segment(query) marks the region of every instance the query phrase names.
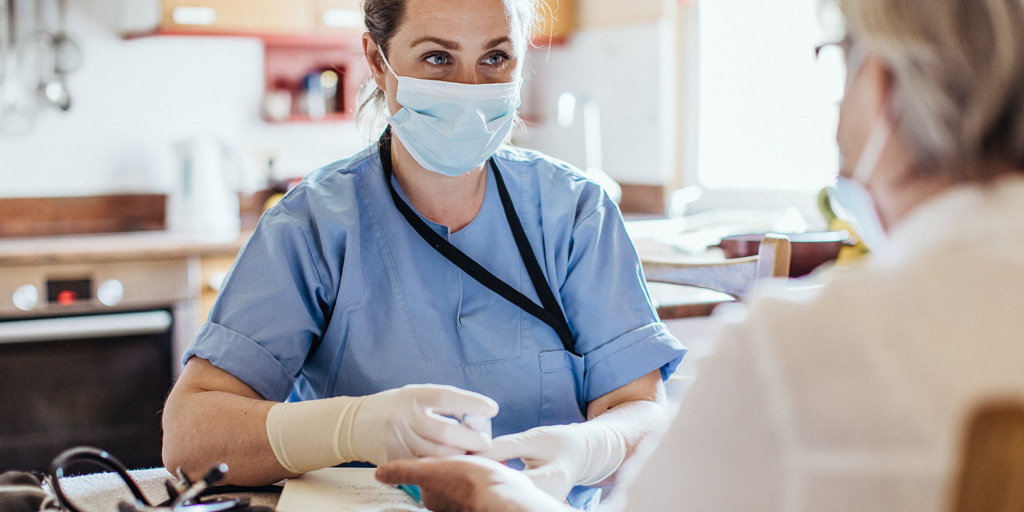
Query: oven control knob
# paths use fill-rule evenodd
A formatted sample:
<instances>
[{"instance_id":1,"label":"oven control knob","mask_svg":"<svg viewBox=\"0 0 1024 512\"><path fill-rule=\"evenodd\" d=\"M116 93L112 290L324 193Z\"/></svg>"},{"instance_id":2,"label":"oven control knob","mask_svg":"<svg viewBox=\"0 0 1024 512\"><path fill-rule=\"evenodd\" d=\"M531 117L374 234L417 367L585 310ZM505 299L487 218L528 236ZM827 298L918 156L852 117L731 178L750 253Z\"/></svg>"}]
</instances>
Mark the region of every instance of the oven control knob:
<instances>
[{"instance_id":1,"label":"oven control knob","mask_svg":"<svg viewBox=\"0 0 1024 512\"><path fill-rule=\"evenodd\" d=\"M107 306L114 306L120 303L124 295L124 289L122 283L114 278L101 283L97 289L97 299L103 304Z\"/></svg>"},{"instance_id":2,"label":"oven control knob","mask_svg":"<svg viewBox=\"0 0 1024 512\"><path fill-rule=\"evenodd\" d=\"M37 288L32 285L23 285L16 289L12 297L12 301L17 308L23 311L30 311L38 305L39 295Z\"/></svg>"}]
</instances>

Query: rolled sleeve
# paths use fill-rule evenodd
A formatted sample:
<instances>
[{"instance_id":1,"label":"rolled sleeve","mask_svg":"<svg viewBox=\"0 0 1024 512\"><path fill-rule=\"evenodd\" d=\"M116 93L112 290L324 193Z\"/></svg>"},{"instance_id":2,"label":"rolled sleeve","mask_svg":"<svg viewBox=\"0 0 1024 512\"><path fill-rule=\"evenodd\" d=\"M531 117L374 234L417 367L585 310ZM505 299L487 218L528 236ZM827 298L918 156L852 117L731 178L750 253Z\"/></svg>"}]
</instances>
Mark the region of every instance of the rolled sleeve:
<instances>
[{"instance_id":1,"label":"rolled sleeve","mask_svg":"<svg viewBox=\"0 0 1024 512\"><path fill-rule=\"evenodd\" d=\"M286 397L302 369L305 360L323 333L334 290L324 285L321 276L326 268L322 252L312 250L321 240L309 232L309 218L297 218L286 211L289 204L283 202L263 216L257 228L240 253L225 280L208 320L184 355L183 363L193 356L204 358L238 378L267 399L279 400ZM294 194L285 200L294 203L304 198L301 194Z\"/></svg>"},{"instance_id":2,"label":"rolled sleeve","mask_svg":"<svg viewBox=\"0 0 1024 512\"><path fill-rule=\"evenodd\" d=\"M621 215L613 202L602 192L596 197L582 202L592 206L583 209L573 230L566 278L561 288L565 311L575 336L577 350L585 355L584 399L587 403L660 368L663 381L676 369L687 350L659 320L649 298L637 253L625 230Z\"/></svg>"},{"instance_id":3,"label":"rolled sleeve","mask_svg":"<svg viewBox=\"0 0 1024 512\"><path fill-rule=\"evenodd\" d=\"M666 380L677 368L686 352L681 343L671 334L663 323L658 322L641 327L606 343L585 355L584 401L588 403L647 374L656 368L660 368L662 380Z\"/></svg>"},{"instance_id":4,"label":"rolled sleeve","mask_svg":"<svg viewBox=\"0 0 1024 512\"><path fill-rule=\"evenodd\" d=\"M276 357L258 343L241 334L215 323L209 322L204 325L192 346L186 351L182 359L183 364L193 356L209 360L211 364L230 373L268 400L284 400L290 392L294 379Z\"/></svg>"}]
</instances>

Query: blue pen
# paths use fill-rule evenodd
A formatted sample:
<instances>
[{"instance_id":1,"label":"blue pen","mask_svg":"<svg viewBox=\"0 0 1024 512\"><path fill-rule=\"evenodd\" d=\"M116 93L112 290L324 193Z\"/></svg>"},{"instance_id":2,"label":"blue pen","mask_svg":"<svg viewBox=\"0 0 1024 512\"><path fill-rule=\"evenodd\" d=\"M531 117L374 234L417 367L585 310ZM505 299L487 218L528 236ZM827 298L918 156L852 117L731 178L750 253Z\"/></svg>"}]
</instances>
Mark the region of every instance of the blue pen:
<instances>
[{"instance_id":1,"label":"blue pen","mask_svg":"<svg viewBox=\"0 0 1024 512\"><path fill-rule=\"evenodd\" d=\"M423 505L421 498L421 493L419 487L415 485L403 484L398 484L397 487L403 491L412 498L413 498L418 505Z\"/></svg>"},{"instance_id":2,"label":"blue pen","mask_svg":"<svg viewBox=\"0 0 1024 512\"><path fill-rule=\"evenodd\" d=\"M491 418L469 415L464 415L460 418L450 415L444 414L443 416L457 420L461 424L471 429L486 434L489 438L491 434ZM407 494L419 505L423 505L420 488L416 485L404 484L398 484L397 487Z\"/></svg>"}]
</instances>

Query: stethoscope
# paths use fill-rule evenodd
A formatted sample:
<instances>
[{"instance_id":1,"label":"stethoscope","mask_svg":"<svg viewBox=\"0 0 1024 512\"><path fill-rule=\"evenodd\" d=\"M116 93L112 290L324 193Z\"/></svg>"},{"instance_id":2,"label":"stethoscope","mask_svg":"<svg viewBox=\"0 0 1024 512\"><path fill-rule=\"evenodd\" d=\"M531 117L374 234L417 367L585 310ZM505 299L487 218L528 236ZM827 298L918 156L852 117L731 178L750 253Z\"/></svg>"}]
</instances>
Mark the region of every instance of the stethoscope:
<instances>
[{"instance_id":1,"label":"stethoscope","mask_svg":"<svg viewBox=\"0 0 1024 512\"><path fill-rule=\"evenodd\" d=\"M130 491L134 498L134 503L122 500L118 504L118 512L219 512L245 508L249 506L249 499L245 497L228 499L222 498L202 500L203 493L211 489L213 484L223 479L229 468L225 463L216 464L199 480L193 481L179 468L177 472L177 480L164 482L170 499L157 505L152 504L141 491L122 463L106 451L91 447L76 447L64 451L53 460L45 477L48 489L59 508L49 508L44 510L75 512L81 512L67 496L61 486L61 479L65 477L69 465L88 462L102 467L117 474Z\"/></svg>"}]
</instances>

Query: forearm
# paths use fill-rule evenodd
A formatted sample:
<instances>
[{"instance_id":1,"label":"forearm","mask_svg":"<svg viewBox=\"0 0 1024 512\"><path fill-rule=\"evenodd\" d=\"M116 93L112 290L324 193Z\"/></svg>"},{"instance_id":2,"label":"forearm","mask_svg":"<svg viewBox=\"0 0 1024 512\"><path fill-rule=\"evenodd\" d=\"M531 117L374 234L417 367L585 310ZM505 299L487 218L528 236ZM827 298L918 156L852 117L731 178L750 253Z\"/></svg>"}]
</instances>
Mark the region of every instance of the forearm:
<instances>
[{"instance_id":1,"label":"forearm","mask_svg":"<svg viewBox=\"0 0 1024 512\"><path fill-rule=\"evenodd\" d=\"M410 385L361 397L336 397L293 403L279 403L265 400L250 387L230 373L201 358L195 357L189 360L168 398L164 412L164 464L170 468L181 467L191 475L201 475L213 464L224 462L230 467L225 483L251 486L268 484L299 473L356 460L380 464L398 458L460 454L484 451L490 446L490 435L478 432L446 417L478 416L491 418L497 414L499 405L488 397L449 386L431 385Z\"/></svg>"},{"instance_id":2,"label":"forearm","mask_svg":"<svg viewBox=\"0 0 1024 512\"><path fill-rule=\"evenodd\" d=\"M164 464L172 471L179 466L193 478L198 478L214 464L222 462L228 464L229 470L223 483L252 486L269 484L293 475L284 469L276 459L267 436L266 420L268 411L276 402L224 392L176 386L167 399L163 417L164 433L163 456Z\"/></svg>"},{"instance_id":3,"label":"forearm","mask_svg":"<svg viewBox=\"0 0 1024 512\"><path fill-rule=\"evenodd\" d=\"M609 429L621 436L625 449L624 461L630 459L644 441L663 428L668 419L663 399L655 400L636 400L620 404L603 412L587 421L584 425L595 426L600 425ZM610 486L616 484L617 471L598 484L602 486Z\"/></svg>"}]
</instances>

